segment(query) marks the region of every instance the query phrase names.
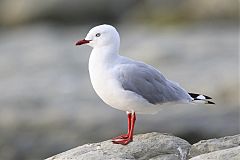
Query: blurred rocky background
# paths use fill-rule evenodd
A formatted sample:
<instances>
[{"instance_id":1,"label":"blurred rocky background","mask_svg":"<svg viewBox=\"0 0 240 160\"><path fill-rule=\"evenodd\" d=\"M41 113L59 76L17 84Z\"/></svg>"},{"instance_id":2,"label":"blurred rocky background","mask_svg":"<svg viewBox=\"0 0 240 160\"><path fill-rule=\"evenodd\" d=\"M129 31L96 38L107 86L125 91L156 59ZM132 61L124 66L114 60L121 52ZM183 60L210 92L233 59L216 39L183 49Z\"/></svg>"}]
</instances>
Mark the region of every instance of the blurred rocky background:
<instances>
[{"instance_id":1,"label":"blurred rocky background","mask_svg":"<svg viewBox=\"0 0 240 160\"><path fill-rule=\"evenodd\" d=\"M185 88L193 92L204 93L214 98L216 106L196 105L179 105L165 108L156 115L139 115L136 127L136 133L144 133L154 131L170 133L185 139L192 144L202 139L214 138L240 133L239 101L239 0L120 0L90 0L0 0L0 152L0 159L7 160L35 160L42 159L80 145L87 143L97 142L109 139L127 130L127 121L125 113L107 106L98 98L91 86L88 74L88 60L91 49L87 46L75 47L75 42L85 36L89 29L98 24L107 23L116 26L121 35L121 54L146 62L157 68L168 78L178 82Z\"/></svg>"}]
</instances>

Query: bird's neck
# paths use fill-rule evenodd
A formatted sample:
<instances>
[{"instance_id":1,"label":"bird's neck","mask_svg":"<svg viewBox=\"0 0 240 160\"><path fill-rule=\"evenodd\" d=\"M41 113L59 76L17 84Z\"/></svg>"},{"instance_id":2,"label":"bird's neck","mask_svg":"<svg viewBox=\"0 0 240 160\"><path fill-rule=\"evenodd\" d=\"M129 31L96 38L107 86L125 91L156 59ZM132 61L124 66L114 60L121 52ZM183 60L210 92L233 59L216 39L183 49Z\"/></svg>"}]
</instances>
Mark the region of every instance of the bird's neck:
<instances>
[{"instance_id":1,"label":"bird's neck","mask_svg":"<svg viewBox=\"0 0 240 160\"><path fill-rule=\"evenodd\" d=\"M108 46L98 47L93 48L92 52L91 53L89 61L89 65L95 66L96 67L102 65L111 67L111 65L113 65L118 58L119 56L119 46L116 47L116 44L115 46L111 45Z\"/></svg>"}]
</instances>

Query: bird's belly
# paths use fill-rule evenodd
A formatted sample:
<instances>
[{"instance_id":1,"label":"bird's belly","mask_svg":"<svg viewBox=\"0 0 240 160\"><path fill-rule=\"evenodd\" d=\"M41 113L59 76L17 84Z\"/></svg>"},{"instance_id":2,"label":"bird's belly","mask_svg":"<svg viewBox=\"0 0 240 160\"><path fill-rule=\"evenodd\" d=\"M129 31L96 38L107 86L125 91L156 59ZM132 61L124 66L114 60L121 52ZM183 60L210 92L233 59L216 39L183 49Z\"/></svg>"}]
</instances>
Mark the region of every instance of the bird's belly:
<instances>
[{"instance_id":1,"label":"bird's belly","mask_svg":"<svg viewBox=\"0 0 240 160\"><path fill-rule=\"evenodd\" d=\"M121 88L117 82L117 81L108 76L102 74L98 76L99 75L93 74L95 75L90 75L91 79L91 82L94 89L98 96L107 104L115 108L122 110L124 110L125 103L124 105L123 103L123 99L124 99Z\"/></svg>"},{"instance_id":2,"label":"bird's belly","mask_svg":"<svg viewBox=\"0 0 240 160\"><path fill-rule=\"evenodd\" d=\"M142 97L131 91L124 90L121 85L119 81L118 81L109 74L108 73L96 74L92 74L90 73L91 82L93 86L93 87L97 94L104 102L112 107L120 110L132 112L133 111L140 113L152 114L157 112L158 110L159 112L159 107L156 106L148 102Z\"/></svg>"}]
</instances>

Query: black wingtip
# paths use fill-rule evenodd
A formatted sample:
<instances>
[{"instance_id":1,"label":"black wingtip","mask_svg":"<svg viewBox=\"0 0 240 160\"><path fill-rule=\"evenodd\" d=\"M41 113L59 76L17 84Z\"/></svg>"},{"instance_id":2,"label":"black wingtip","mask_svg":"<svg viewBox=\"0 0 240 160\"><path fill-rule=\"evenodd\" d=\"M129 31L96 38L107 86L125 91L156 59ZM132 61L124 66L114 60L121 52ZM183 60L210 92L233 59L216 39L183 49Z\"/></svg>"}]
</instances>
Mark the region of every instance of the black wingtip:
<instances>
[{"instance_id":1,"label":"black wingtip","mask_svg":"<svg viewBox=\"0 0 240 160\"><path fill-rule=\"evenodd\" d=\"M192 93L188 93L191 97L195 99L196 98L201 95L204 96L205 99L213 99L211 97L201 94Z\"/></svg>"},{"instance_id":2,"label":"black wingtip","mask_svg":"<svg viewBox=\"0 0 240 160\"><path fill-rule=\"evenodd\" d=\"M207 104L215 104L215 103L211 101L207 101Z\"/></svg>"},{"instance_id":3,"label":"black wingtip","mask_svg":"<svg viewBox=\"0 0 240 160\"><path fill-rule=\"evenodd\" d=\"M207 99L213 99L211 97L204 95L203 96Z\"/></svg>"},{"instance_id":4,"label":"black wingtip","mask_svg":"<svg viewBox=\"0 0 240 160\"><path fill-rule=\"evenodd\" d=\"M193 98L195 98L200 95L198 94L188 92L190 93L187 93Z\"/></svg>"}]
</instances>

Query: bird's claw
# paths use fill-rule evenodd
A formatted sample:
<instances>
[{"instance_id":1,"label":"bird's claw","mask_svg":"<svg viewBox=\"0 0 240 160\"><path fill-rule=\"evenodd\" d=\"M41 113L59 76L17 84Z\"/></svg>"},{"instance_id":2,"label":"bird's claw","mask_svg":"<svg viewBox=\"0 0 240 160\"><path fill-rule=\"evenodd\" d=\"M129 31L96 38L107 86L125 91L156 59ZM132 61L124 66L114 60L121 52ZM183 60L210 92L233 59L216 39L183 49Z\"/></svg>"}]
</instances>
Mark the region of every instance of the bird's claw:
<instances>
[{"instance_id":1,"label":"bird's claw","mask_svg":"<svg viewBox=\"0 0 240 160\"><path fill-rule=\"evenodd\" d=\"M132 141L132 138L129 138L125 139L115 139L111 141L115 144L119 144L126 145Z\"/></svg>"},{"instance_id":2,"label":"bird's claw","mask_svg":"<svg viewBox=\"0 0 240 160\"><path fill-rule=\"evenodd\" d=\"M130 136L128 134L124 134L119 136L118 136L114 138L112 138L113 141L117 139L126 139Z\"/></svg>"}]
</instances>

